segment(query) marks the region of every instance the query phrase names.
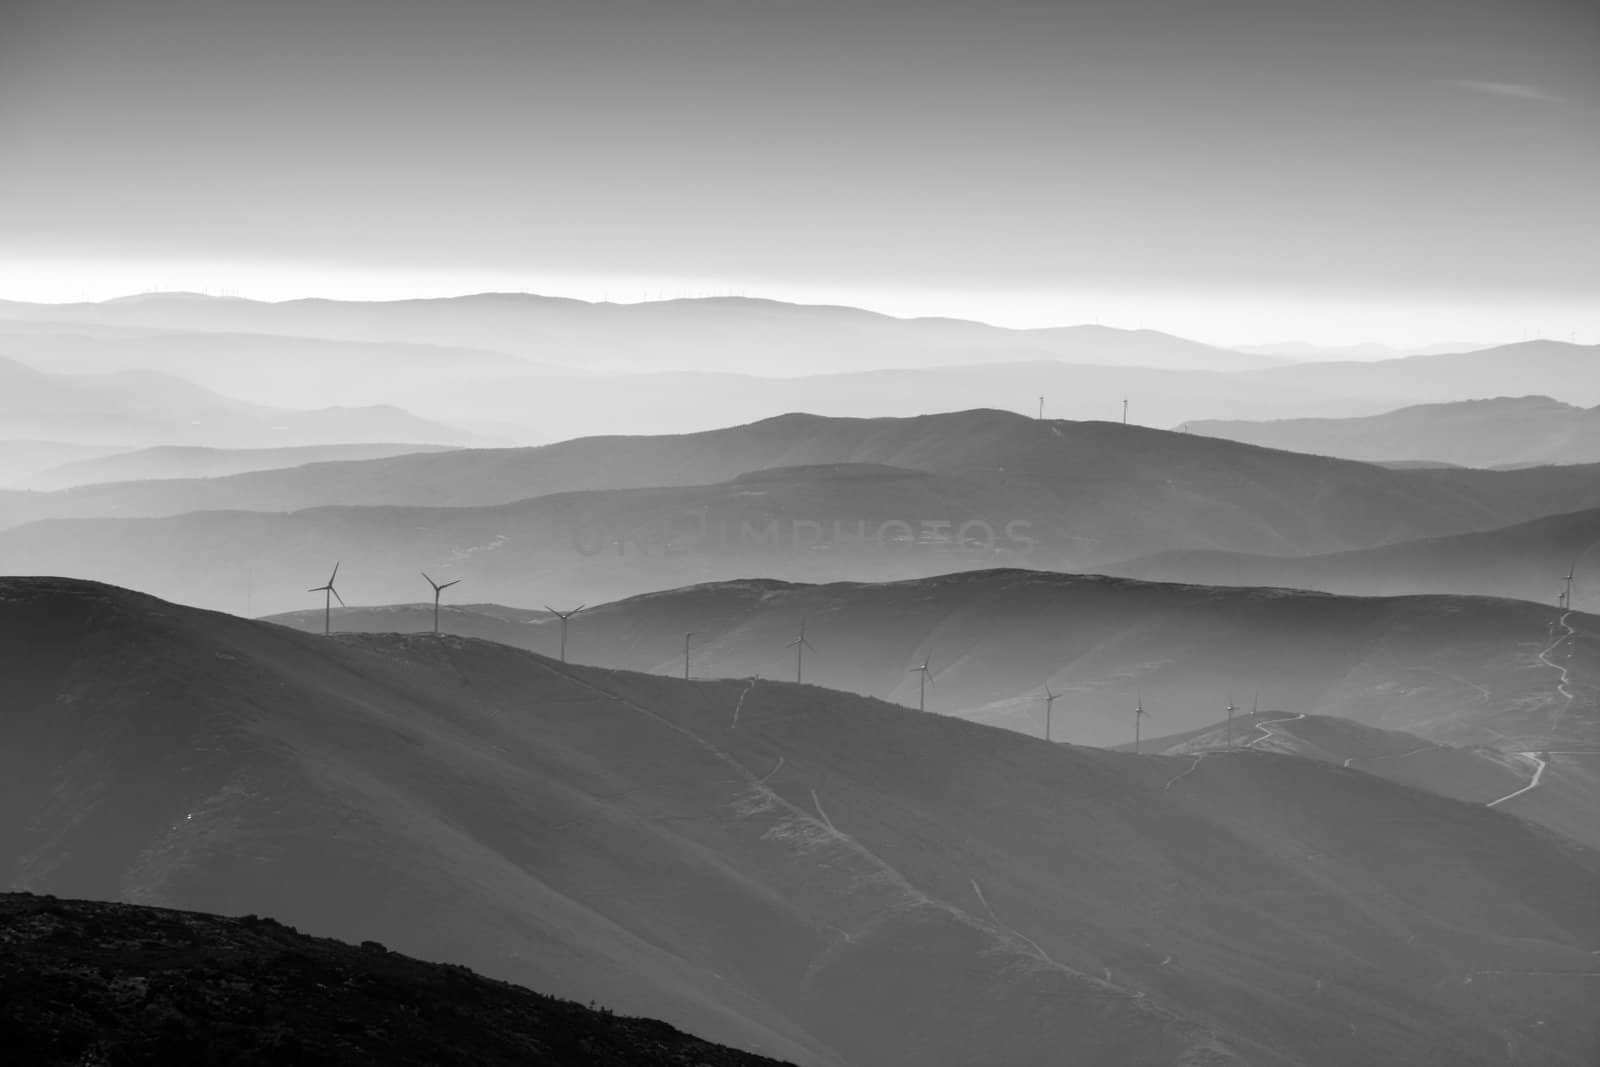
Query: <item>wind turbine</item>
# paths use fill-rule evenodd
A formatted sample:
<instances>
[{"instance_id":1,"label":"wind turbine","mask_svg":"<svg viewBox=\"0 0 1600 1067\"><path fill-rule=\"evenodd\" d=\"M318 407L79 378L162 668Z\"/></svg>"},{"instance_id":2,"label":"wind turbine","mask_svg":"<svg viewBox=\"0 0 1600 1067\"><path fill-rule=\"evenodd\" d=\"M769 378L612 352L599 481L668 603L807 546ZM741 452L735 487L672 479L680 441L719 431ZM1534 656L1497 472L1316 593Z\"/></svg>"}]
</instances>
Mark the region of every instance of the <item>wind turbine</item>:
<instances>
[{"instance_id":1,"label":"wind turbine","mask_svg":"<svg viewBox=\"0 0 1600 1067\"><path fill-rule=\"evenodd\" d=\"M1231 750L1233 747L1233 719L1236 708L1231 693L1228 698L1227 713L1227 748Z\"/></svg>"},{"instance_id":2,"label":"wind turbine","mask_svg":"<svg viewBox=\"0 0 1600 1067\"><path fill-rule=\"evenodd\" d=\"M698 632L689 631L684 633L683 669L684 671L683 676L685 680L689 680L690 676L690 643L693 636L697 636Z\"/></svg>"},{"instance_id":3,"label":"wind turbine","mask_svg":"<svg viewBox=\"0 0 1600 1067\"><path fill-rule=\"evenodd\" d=\"M436 636L439 632L439 621L440 595L443 590L459 583L462 579L457 579L441 584L436 582L424 572L419 572L433 589L434 595L433 618L433 632Z\"/></svg>"},{"instance_id":4,"label":"wind turbine","mask_svg":"<svg viewBox=\"0 0 1600 1067\"><path fill-rule=\"evenodd\" d=\"M1141 732L1142 722L1142 718L1148 714L1142 706L1142 694L1137 699L1135 714L1135 754L1139 754L1142 737Z\"/></svg>"},{"instance_id":5,"label":"wind turbine","mask_svg":"<svg viewBox=\"0 0 1600 1067\"><path fill-rule=\"evenodd\" d=\"M331 633L331 603L334 598L338 599L341 606L345 606L334 585L340 561L337 561L328 581L324 586L313 587L307 591L325 591L325 636Z\"/></svg>"},{"instance_id":6,"label":"wind turbine","mask_svg":"<svg viewBox=\"0 0 1600 1067\"><path fill-rule=\"evenodd\" d=\"M560 659L561 663L566 663L566 651L569 619L583 610L586 605L580 604L579 606L566 612L558 611L546 605L546 609L559 618L561 622L560 645Z\"/></svg>"},{"instance_id":7,"label":"wind turbine","mask_svg":"<svg viewBox=\"0 0 1600 1067\"><path fill-rule=\"evenodd\" d=\"M1571 599L1576 567L1576 559L1564 579L1565 584L1564 587L1562 607L1566 610L1571 610Z\"/></svg>"},{"instance_id":8,"label":"wind turbine","mask_svg":"<svg viewBox=\"0 0 1600 1067\"><path fill-rule=\"evenodd\" d=\"M797 638L784 647L796 648L796 683L802 682L803 674L803 654L806 649L810 649L814 652L816 651L806 638L806 622L803 617L800 622L799 632Z\"/></svg>"},{"instance_id":9,"label":"wind turbine","mask_svg":"<svg viewBox=\"0 0 1600 1067\"><path fill-rule=\"evenodd\" d=\"M1122 401L1122 424L1127 426L1128 416L1128 407L1129 401L1125 396Z\"/></svg>"},{"instance_id":10,"label":"wind turbine","mask_svg":"<svg viewBox=\"0 0 1600 1067\"><path fill-rule=\"evenodd\" d=\"M930 663L931 657L925 657L923 663L917 667L911 669L910 673L917 673L919 677L919 711L925 711L925 695L926 687L932 683L930 677Z\"/></svg>"},{"instance_id":11,"label":"wind turbine","mask_svg":"<svg viewBox=\"0 0 1600 1067\"><path fill-rule=\"evenodd\" d=\"M1046 740L1051 741L1051 729L1053 706L1054 702L1059 699L1059 695L1053 693L1050 689L1048 685L1044 686L1046 697Z\"/></svg>"},{"instance_id":12,"label":"wind turbine","mask_svg":"<svg viewBox=\"0 0 1600 1067\"><path fill-rule=\"evenodd\" d=\"M1044 407L1045 397L1042 395L1038 397L1038 418L1042 421L1044 414Z\"/></svg>"}]
</instances>

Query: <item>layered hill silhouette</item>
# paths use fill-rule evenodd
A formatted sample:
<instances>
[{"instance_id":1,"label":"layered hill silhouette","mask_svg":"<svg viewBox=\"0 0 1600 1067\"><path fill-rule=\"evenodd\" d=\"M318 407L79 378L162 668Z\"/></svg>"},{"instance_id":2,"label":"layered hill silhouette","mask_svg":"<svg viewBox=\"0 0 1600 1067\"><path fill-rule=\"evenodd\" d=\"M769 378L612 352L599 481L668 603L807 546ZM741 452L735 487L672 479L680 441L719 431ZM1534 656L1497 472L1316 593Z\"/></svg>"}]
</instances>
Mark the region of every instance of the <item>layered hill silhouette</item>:
<instances>
[{"instance_id":1,"label":"layered hill silhouette","mask_svg":"<svg viewBox=\"0 0 1600 1067\"><path fill-rule=\"evenodd\" d=\"M778 1067L778 1061L709 1044L654 1021L621 1017L479 977L459 967L419 962L368 941L359 947L303 934L262 917L225 918L201 913L20 894L0 894L0 991L0 1043L16 1061L40 1067L73 1067L88 1062L134 1065L188 1063L343 1065L540 1065L579 1067L600 1063L629 1067Z\"/></svg>"},{"instance_id":2,"label":"layered hill silhouette","mask_svg":"<svg viewBox=\"0 0 1600 1067\"><path fill-rule=\"evenodd\" d=\"M0 584L0 646L10 690L0 728L0 855L16 888L222 912L268 914L315 934L365 940L682 1026L705 1037L810 1064L1108 1063L1455 1064L1517 1056L1552 1065L1589 1063L1599 1038L1592 1010L1600 856L1499 811L1446 799L1349 770L1259 751L1223 756L1174 784L1189 760L1078 749L808 686L740 681L698 683L572 666L489 642L418 636L314 637L88 583L10 578Z\"/></svg>"},{"instance_id":3,"label":"layered hill silhouette","mask_svg":"<svg viewBox=\"0 0 1600 1067\"><path fill-rule=\"evenodd\" d=\"M920 682L912 669L931 663L927 708L1043 737L1046 685L1058 695L1051 734L1058 740L1108 746L1132 739L1134 705L1141 698L1151 714L1145 730L1161 735L1211 724L1231 696L1240 703L1256 693L1264 705L1410 731L1437 742L1522 749L1600 746L1600 633L1594 617L1522 602L1451 596L1358 599L1284 590L1171 585L1089 576L1000 569L897 582L796 585L766 579L713 583L592 606L569 621L568 657L577 662L674 675L682 673L684 634L692 632L690 670L697 677L793 679L797 671L794 641L803 619L812 646L803 664L804 680L916 707ZM542 611L516 615L458 608L443 615L443 627L553 655L559 648L560 624ZM432 627L431 604L405 608L335 610L335 626L346 630L425 631ZM324 616L316 609L273 620L320 633Z\"/></svg>"},{"instance_id":4,"label":"layered hill silhouette","mask_svg":"<svg viewBox=\"0 0 1600 1067\"><path fill-rule=\"evenodd\" d=\"M1107 566L1109 572L1143 579L1248 586L1283 586L1357 595L1394 595L1449 592L1525 599L1552 604L1565 589L1567 574L1573 574L1572 606L1589 611L1600 610L1600 586L1595 569L1600 563L1600 508L1550 516L1489 531L1404 541L1368 549L1295 558L1209 551L1183 551L1164 553Z\"/></svg>"},{"instance_id":5,"label":"layered hill silhouette","mask_svg":"<svg viewBox=\"0 0 1600 1067\"><path fill-rule=\"evenodd\" d=\"M1260 422L1197 420L1184 424L1191 432L1279 449L1372 462L1423 460L1470 467L1509 467L1556 463L1600 463L1600 407L1585 409L1538 395L1415 406L1375 416L1335 419L1294 419Z\"/></svg>"},{"instance_id":6,"label":"layered hill silhouette","mask_svg":"<svg viewBox=\"0 0 1600 1067\"><path fill-rule=\"evenodd\" d=\"M1018 565L1064 570L1102 570L1129 557L1182 549L1291 554L1316 553L1500 526L1600 498L1600 477L1584 466L1517 471L1395 470L1115 424L1048 422L988 410L911 419L839 420L799 415L682 438L594 438L527 450L463 450L200 479L91 486L45 494L0 493L0 556L12 572L95 577L200 605L241 609L249 567L259 614L303 605L304 571L347 558L357 602L410 600L417 568L446 569L511 603L604 599L753 574L805 581L920 577L964 568Z\"/></svg>"}]
</instances>

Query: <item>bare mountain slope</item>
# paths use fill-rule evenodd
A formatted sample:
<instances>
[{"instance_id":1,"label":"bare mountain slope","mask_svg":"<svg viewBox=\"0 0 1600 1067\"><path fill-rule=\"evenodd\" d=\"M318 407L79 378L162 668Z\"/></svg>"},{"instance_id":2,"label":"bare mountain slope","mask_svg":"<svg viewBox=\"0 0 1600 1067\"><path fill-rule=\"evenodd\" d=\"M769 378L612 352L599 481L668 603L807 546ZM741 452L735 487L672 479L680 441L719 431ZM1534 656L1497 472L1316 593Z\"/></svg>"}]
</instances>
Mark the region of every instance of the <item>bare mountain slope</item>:
<instances>
[{"instance_id":1,"label":"bare mountain slope","mask_svg":"<svg viewBox=\"0 0 1600 1067\"><path fill-rule=\"evenodd\" d=\"M0 852L17 887L229 912L265 912L313 932L367 939L687 1026L705 1036L818 1064L1183 1063L1448 1065L1504 1062L1508 1042L1522 1059L1577 1067L1596 1051L1591 950L1600 947L1600 858L1509 816L1334 768L1259 752L1220 762L1168 789L1187 761L1067 747L807 686L695 683L569 666L487 642L417 637L317 638L79 582L7 579L0 587L0 644L11 689L0 726Z\"/></svg>"}]
</instances>

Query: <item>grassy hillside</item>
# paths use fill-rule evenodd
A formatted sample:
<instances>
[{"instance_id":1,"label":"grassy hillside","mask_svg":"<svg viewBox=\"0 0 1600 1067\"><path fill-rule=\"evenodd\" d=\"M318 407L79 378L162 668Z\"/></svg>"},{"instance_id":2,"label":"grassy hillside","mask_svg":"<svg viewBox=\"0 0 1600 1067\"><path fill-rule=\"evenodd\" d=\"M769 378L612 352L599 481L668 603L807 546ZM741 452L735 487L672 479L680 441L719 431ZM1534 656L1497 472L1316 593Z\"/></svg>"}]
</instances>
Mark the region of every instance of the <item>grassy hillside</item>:
<instances>
[{"instance_id":1,"label":"grassy hillside","mask_svg":"<svg viewBox=\"0 0 1600 1067\"><path fill-rule=\"evenodd\" d=\"M1216 761L1169 789L1188 761L1078 749L808 686L740 681L698 683L566 665L490 642L419 636L314 637L85 583L10 578L0 585L0 643L9 685L0 750L0 851L15 887L223 912L270 914L314 933L377 940L412 955L458 962L553 993L665 1019L709 1038L810 1064L1110 1063L1455 1064L1501 1058L1508 1041L1543 1064L1585 1064L1596 1048L1590 950L1600 945L1600 858L1510 817L1335 767L1258 752Z\"/></svg>"}]
</instances>

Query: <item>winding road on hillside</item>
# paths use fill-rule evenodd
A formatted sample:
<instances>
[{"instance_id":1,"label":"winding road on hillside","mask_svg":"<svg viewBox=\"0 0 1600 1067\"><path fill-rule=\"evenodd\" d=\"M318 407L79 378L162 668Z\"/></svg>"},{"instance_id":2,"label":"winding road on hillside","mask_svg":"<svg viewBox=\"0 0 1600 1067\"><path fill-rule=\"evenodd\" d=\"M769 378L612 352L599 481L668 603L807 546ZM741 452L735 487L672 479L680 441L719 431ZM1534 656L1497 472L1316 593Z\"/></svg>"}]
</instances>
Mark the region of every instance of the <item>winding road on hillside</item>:
<instances>
[{"instance_id":1,"label":"winding road on hillside","mask_svg":"<svg viewBox=\"0 0 1600 1067\"><path fill-rule=\"evenodd\" d=\"M1262 741L1267 740L1275 734L1268 728L1274 724L1300 720L1306 718L1305 712L1294 715L1275 719L1258 721L1254 724L1256 729L1261 731L1261 736L1254 738L1246 744L1244 748L1253 748Z\"/></svg>"},{"instance_id":2,"label":"winding road on hillside","mask_svg":"<svg viewBox=\"0 0 1600 1067\"><path fill-rule=\"evenodd\" d=\"M1552 722L1550 732L1552 739L1556 733L1564 716L1574 703L1575 695L1571 687L1571 676L1569 667L1559 664L1550 658L1551 654L1564 643L1576 637L1577 630L1570 624L1571 610L1566 610L1556 622L1564 632L1559 636L1552 636L1552 641L1536 655L1539 662L1558 672L1559 677L1556 690L1562 699L1562 705ZM1536 766L1530 781L1521 788L1487 803L1487 807L1494 807L1532 791L1540 785L1549 763L1537 753L1525 751L1517 754L1533 761Z\"/></svg>"},{"instance_id":3,"label":"winding road on hillside","mask_svg":"<svg viewBox=\"0 0 1600 1067\"><path fill-rule=\"evenodd\" d=\"M1572 706L1575 696L1571 688L1571 678L1570 669L1555 662L1550 658L1550 654L1563 643L1575 638L1577 631L1569 622L1572 611L1567 610L1559 617L1558 624L1564 631L1562 635L1554 638L1538 655L1538 660L1559 673L1557 691L1563 698L1563 704L1552 723L1551 732L1553 737L1566 713Z\"/></svg>"},{"instance_id":4,"label":"winding road on hillside","mask_svg":"<svg viewBox=\"0 0 1600 1067\"><path fill-rule=\"evenodd\" d=\"M1533 760L1536 765L1535 771L1528 784L1508 794L1487 803L1486 807L1493 807L1529 792L1540 785L1548 763L1535 752L1523 752L1518 754Z\"/></svg>"}]
</instances>

